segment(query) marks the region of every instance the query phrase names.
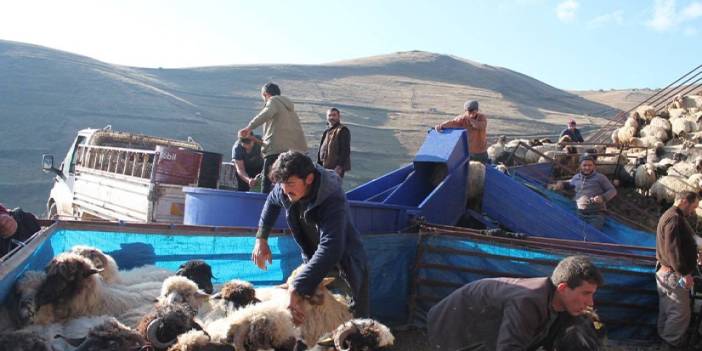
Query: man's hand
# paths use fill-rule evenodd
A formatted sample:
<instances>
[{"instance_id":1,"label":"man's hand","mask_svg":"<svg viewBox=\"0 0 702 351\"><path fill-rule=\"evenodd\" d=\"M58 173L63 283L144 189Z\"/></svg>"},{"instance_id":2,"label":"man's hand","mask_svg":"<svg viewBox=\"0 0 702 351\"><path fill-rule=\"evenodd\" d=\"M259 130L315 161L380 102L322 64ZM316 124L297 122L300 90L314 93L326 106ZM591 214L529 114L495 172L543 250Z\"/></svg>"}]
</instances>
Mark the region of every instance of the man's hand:
<instances>
[{"instance_id":1,"label":"man's hand","mask_svg":"<svg viewBox=\"0 0 702 351\"><path fill-rule=\"evenodd\" d=\"M600 195L598 195L594 197L593 196L592 201L597 204L603 204L604 202L604 198Z\"/></svg>"},{"instance_id":2,"label":"man's hand","mask_svg":"<svg viewBox=\"0 0 702 351\"><path fill-rule=\"evenodd\" d=\"M434 127L437 132L441 133L443 129L444 128L440 125L442 124L438 124Z\"/></svg>"},{"instance_id":3,"label":"man's hand","mask_svg":"<svg viewBox=\"0 0 702 351\"><path fill-rule=\"evenodd\" d=\"M15 234L17 230L17 223L12 216L3 213L0 217L0 237L4 238L8 238Z\"/></svg>"},{"instance_id":4,"label":"man's hand","mask_svg":"<svg viewBox=\"0 0 702 351\"><path fill-rule=\"evenodd\" d=\"M342 166L336 166L335 169L334 169L338 176L342 177L344 171Z\"/></svg>"},{"instance_id":5,"label":"man's hand","mask_svg":"<svg viewBox=\"0 0 702 351\"><path fill-rule=\"evenodd\" d=\"M251 255L252 260L260 269L267 270L266 261L270 264L272 261L272 255L266 239L261 238L257 238L255 246L252 252L252 257Z\"/></svg>"},{"instance_id":6,"label":"man's hand","mask_svg":"<svg viewBox=\"0 0 702 351\"><path fill-rule=\"evenodd\" d=\"M249 128L247 127L238 131L238 134L239 138L245 138L250 136L252 132L253 131Z\"/></svg>"},{"instance_id":7,"label":"man's hand","mask_svg":"<svg viewBox=\"0 0 702 351\"><path fill-rule=\"evenodd\" d=\"M294 324L298 326L304 322L305 318L304 312L302 308L303 298L302 296L298 294L295 290L290 290L290 296L288 308L292 315Z\"/></svg>"},{"instance_id":8,"label":"man's hand","mask_svg":"<svg viewBox=\"0 0 702 351\"><path fill-rule=\"evenodd\" d=\"M251 187L253 187L257 185L257 181L255 177L251 178L250 176L246 182Z\"/></svg>"}]
</instances>

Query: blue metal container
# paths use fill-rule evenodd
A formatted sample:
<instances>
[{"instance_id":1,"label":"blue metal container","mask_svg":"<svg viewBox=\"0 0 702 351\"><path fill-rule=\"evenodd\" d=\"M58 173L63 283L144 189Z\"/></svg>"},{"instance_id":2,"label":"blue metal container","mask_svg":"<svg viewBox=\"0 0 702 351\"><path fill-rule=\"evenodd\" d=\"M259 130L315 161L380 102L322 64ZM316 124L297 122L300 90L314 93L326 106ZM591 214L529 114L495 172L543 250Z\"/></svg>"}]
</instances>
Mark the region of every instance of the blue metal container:
<instances>
[{"instance_id":1,"label":"blue metal container","mask_svg":"<svg viewBox=\"0 0 702 351\"><path fill-rule=\"evenodd\" d=\"M247 192L190 187L184 187L185 199L185 211L183 223L187 225L201 225L247 227L257 227L261 212L267 196L261 193ZM282 210L273 229L288 229L288 227Z\"/></svg>"}]
</instances>

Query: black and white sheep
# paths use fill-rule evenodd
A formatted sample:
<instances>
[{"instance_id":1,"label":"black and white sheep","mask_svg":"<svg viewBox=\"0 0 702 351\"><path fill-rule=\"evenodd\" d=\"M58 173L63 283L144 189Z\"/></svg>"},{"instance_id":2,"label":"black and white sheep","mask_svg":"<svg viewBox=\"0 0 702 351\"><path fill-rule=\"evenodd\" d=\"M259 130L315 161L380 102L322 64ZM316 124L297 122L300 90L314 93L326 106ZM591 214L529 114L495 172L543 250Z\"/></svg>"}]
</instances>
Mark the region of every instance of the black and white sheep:
<instances>
[{"instance_id":1,"label":"black and white sheep","mask_svg":"<svg viewBox=\"0 0 702 351\"><path fill-rule=\"evenodd\" d=\"M178 337L183 334L191 330L203 330L202 326L195 320L196 312L190 306L183 304L157 304L151 312L143 317L136 327L136 331L143 337L157 350L166 350L172 345L176 343Z\"/></svg>"},{"instance_id":2,"label":"black and white sheep","mask_svg":"<svg viewBox=\"0 0 702 351\"><path fill-rule=\"evenodd\" d=\"M583 350L594 351L605 350L605 343L606 335L604 327L597 314L593 310L588 310L582 315L575 317L573 323L562 330L555 337L553 348L556 351L578 351Z\"/></svg>"},{"instance_id":3,"label":"black and white sheep","mask_svg":"<svg viewBox=\"0 0 702 351\"><path fill-rule=\"evenodd\" d=\"M343 324L336 328L333 332L322 337L310 350L313 351L365 351L388 350L393 346L395 338L388 327L372 319L354 319Z\"/></svg>"},{"instance_id":4,"label":"black and white sheep","mask_svg":"<svg viewBox=\"0 0 702 351\"><path fill-rule=\"evenodd\" d=\"M73 253L62 253L55 257L46 267L46 278L37 290L35 303L37 308L34 323L45 324L82 316L109 315L118 315L136 307L151 304L154 297L149 295L133 291L128 291L105 283L98 274L101 271L94 267L91 261L84 257Z\"/></svg>"},{"instance_id":5,"label":"black and white sheep","mask_svg":"<svg viewBox=\"0 0 702 351\"><path fill-rule=\"evenodd\" d=\"M237 351L232 345L215 342L212 342L210 336L203 331L199 330L192 330L179 336L176 343L169 348L168 351Z\"/></svg>"},{"instance_id":6,"label":"black and white sheep","mask_svg":"<svg viewBox=\"0 0 702 351\"><path fill-rule=\"evenodd\" d=\"M239 280L233 280L224 284L218 293L212 296L209 302L209 309L206 311L201 311L202 319L205 323L225 317L237 309L253 304L261 302L256 296L256 291L250 282Z\"/></svg>"},{"instance_id":7,"label":"black and white sheep","mask_svg":"<svg viewBox=\"0 0 702 351\"><path fill-rule=\"evenodd\" d=\"M213 294L212 273L211 266L202 260L190 260L180 266L176 274L180 276L183 276L193 281L204 291L209 294Z\"/></svg>"},{"instance_id":8,"label":"black and white sheep","mask_svg":"<svg viewBox=\"0 0 702 351\"><path fill-rule=\"evenodd\" d=\"M90 330L86 338L82 339L79 344L75 345L76 347L75 351L135 351L148 350L150 347L147 341L135 331L113 319L105 322Z\"/></svg>"}]
</instances>

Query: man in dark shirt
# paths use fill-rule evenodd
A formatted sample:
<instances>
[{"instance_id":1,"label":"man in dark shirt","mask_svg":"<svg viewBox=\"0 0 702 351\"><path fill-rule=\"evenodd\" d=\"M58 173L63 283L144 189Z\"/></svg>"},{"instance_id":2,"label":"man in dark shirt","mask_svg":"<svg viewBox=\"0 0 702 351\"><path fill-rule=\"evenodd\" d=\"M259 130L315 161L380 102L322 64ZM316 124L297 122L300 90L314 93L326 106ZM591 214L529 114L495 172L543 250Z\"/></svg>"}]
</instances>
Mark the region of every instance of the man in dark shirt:
<instances>
[{"instance_id":1,"label":"man in dark shirt","mask_svg":"<svg viewBox=\"0 0 702 351\"><path fill-rule=\"evenodd\" d=\"M674 205L669 208L661 217L657 226L656 241L656 257L658 261L656 274L656 278L659 300L658 334L667 344L668 349L681 350L687 349L687 339L685 334L689 324L691 315L690 302L690 290L693 285L692 273L696 270L697 258L697 248L694 237L695 233L685 218L693 214L699 203L699 197L696 192L687 192L677 193Z\"/></svg>"},{"instance_id":2,"label":"man in dark shirt","mask_svg":"<svg viewBox=\"0 0 702 351\"><path fill-rule=\"evenodd\" d=\"M332 108L327 111L327 117L328 127L323 134L318 152L318 164L322 165L324 168L334 170L339 176L343 178L344 174L351 169L350 152L350 132L347 127L341 124L341 112L336 108Z\"/></svg>"},{"instance_id":3,"label":"man in dark shirt","mask_svg":"<svg viewBox=\"0 0 702 351\"><path fill-rule=\"evenodd\" d=\"M572 119L568 122L568 127L561 132L560 137L562 137L567 134L570 138L572 142L580 142L580 143L584 142L584 140L579 130L576 126L576 121Z\"/></svg>"},{"instance_id":4,"label":"man in dark shirt","mask_svg":"<svg viewBox=\"0 0 702 351\"><path fill-rule=\"evenodd\" d=\"M25 212L19 208L9 211L2 205L0 205L0 257L5 255L41 229L39 224L36 218L33 214Z\"/></svg>"},{"instance_id":5,"label":"man in dark shirt","mask_svg":"<svg viewBox=\"0 0 702 351\"><path fill-rule=\"evenodd\" d=\"M499 278L483 279L472 282L458 289L431 308L428 314L428 337L432 348L438 351L474 350L479 351L535 350L541 346L551 350L553 339L559 330L573 322L573 318L586 312L594 304L593 297L598 287L603 284L603 278L600 272L586 256L571 256L560 261L550 277L521 279L511 278Z\"/></svg>"},{"instance_id":6,"label":"man in dark shirt","mask_svg":"<svg viewBox=\"0 0 702 351\"><path fill-rule=\"evenodd\" d=\"M360 234L353 224L346 196L341 186L341 180L336 173L314 164L312 159L299 152L289 151L280 155L271 168L271 175L275 185L273 189L268 195L262 211L256 236L256 243L252 253L252 261L262 269L266 269L266 262L271 262L272 256L267 240L276 219L283 209L286 213L287 222L294 239L302 251L303 260L305 264L293 280L289 306L296 324L304 320L304 312L301 308L302 298L313 295L320 283L329 275L334 275L336 270L351 292L354 316L358 318L369 316L369 272L367 258Z\"/></svg>"},{"instance_id":7,"label":"man in dark shirt","mask_svg":"<svg viewBox=\"0 0 702 351\"><path fill-rule=\"evenodd\" d=\"M263 157L261 151L261 142L259 138L253 134L246 137L241 137L235 144L232 149L232 160L236 168L238 187L238 191L248 191L257 184L256 176L262 171L263 165Z\"/></svg>"}]
</instances>

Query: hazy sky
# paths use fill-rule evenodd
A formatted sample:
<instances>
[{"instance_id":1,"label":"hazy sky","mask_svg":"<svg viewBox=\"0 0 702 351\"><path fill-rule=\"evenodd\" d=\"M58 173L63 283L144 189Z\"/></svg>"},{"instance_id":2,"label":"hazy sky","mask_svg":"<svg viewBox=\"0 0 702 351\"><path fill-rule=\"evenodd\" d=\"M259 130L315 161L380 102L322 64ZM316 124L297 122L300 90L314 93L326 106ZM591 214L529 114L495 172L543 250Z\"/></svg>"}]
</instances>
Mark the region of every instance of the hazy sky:
<instances>
[{"instance_id":1,"label":"hazy sky","mask_svg":"<svg viewBox=\"0 0 702 351\"><path fill-rule=\"evenodd\" d=\"M662 87L684 73L702 63L702 0L556 1L539 0L433 1L383 0L323 1L260 1L168 0L70 1L0 0L0 39L32 43L84 55L111 63L144 67L178 67L262 63L295 63L314 64L408 50L421 50L454 55L487 64L509 68L563 89L631 88Z\"/></svg>"}]
</instances>

